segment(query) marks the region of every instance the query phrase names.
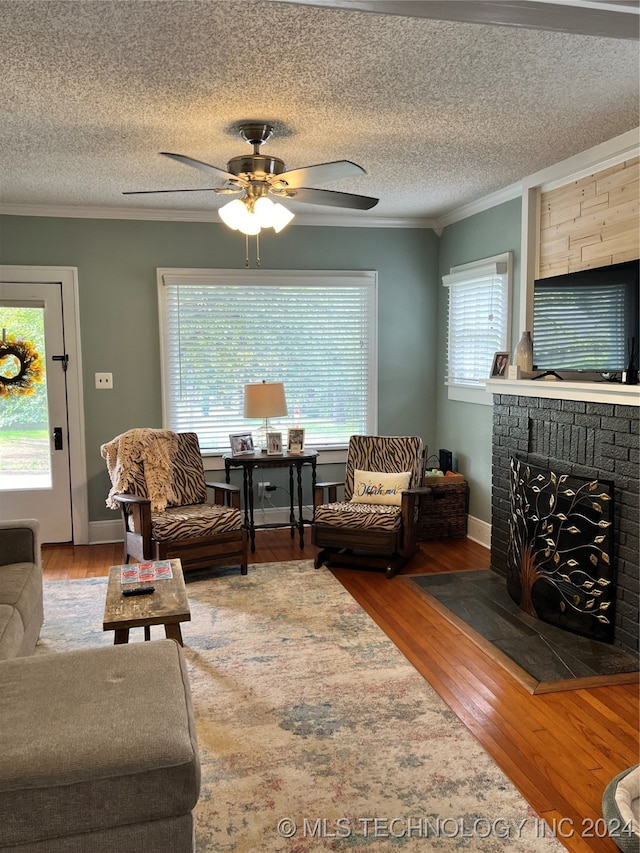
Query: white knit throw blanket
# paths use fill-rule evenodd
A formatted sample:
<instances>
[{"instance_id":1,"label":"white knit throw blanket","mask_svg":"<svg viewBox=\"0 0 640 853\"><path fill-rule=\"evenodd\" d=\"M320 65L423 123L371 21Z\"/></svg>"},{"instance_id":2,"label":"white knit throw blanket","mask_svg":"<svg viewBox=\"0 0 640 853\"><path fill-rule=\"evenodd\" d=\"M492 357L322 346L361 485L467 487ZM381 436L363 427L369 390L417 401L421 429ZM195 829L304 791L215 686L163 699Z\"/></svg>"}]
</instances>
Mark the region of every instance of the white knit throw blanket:
<instances>
[{"instance_id":1,"label":"white knit throw blanket","mask_svg":"<svg viewBox=\"0 0 640 853\"><path fill-rule=\"evenodd\" d=\"M100 451L107 464L112 486L105 504L112 509L119 509L119 505L113 498L114 494L130 492L133 481L134 465L143 463L148 496L151 501L151 511L163 511L168 503L175 502L176 497L173 490L171 472L177 444L176 434L168 430L145 428L135 428L118 436L111 441L101 446Z\"/></svg>"}]
</instances>

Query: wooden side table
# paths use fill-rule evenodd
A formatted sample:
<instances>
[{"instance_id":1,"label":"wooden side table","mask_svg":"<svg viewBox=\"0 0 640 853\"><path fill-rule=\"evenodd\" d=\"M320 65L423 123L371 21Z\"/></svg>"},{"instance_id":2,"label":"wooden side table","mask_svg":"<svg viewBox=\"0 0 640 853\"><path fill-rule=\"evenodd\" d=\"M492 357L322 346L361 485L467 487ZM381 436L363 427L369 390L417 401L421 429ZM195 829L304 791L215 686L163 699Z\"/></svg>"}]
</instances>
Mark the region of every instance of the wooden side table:
<instances>
[{"instance_id":1,"label":"wooden side table","mask_svg":"<svg viewBox=\"0 0 640 853\"><path fill-rule=\"evenodd\" d=\"M165 636L183 645L180 623L191 619L189 604L180 559L171 559L172 579L154 580L152 584L138 583L123 585L121 581L122 564L110 567L103 621L103 631L114 630L114 645L128 643L130 628L144 627L145 642L150 640L150 625L164 624ZM126 597L122 595L123 589L151 585L156 588L152 595Z\"/></svg>"},{"instance_id":2,"label":"wooden side table","mask_svg":"<svg viewBox=\"0 0 640 853\"><path fill-rule=\"evenodd\" d=\"M304 549L304 524L303 509L302 467L310 464L312 477L312 497L316 486L316 467L318 452L314 450L305 450L299 454L291 454L284 452L279 455L269 455L265 453L257 453L236 455L224 454L226 483L230 483L231 468L242 468L243 476L244 522L249 531L251 551L255 553L255 529L290 526L292 539L297 528L299 535L300 548ZM289 470L290 514L289 523L269 523L256 525L254 521L253 470L257 468L266 469L286 466ZM294 468L297 474L297 484L298 512L297 519L294 509Z\"/></svg>"}]
</instances>

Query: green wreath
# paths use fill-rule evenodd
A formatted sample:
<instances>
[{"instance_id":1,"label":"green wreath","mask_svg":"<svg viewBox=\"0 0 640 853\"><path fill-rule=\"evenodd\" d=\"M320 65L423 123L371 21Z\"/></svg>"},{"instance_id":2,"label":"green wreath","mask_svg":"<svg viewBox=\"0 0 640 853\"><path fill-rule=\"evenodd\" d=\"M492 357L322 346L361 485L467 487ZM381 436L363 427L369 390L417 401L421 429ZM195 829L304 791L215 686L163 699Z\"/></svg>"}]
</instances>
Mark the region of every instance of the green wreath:
<instances>
[{"instance_id":1,"label":"green wreath","mask_svg":"<svg viewBox=\"0 0 640 853\"><path fill-rule=\"evenodd\" d=\"M35 386L43 381L43 369L40 356L33 344L27 341L17 340L10 337L0 341L0 397L12 394L32 395L35 391Z\"/></svg>"}]
</instances>

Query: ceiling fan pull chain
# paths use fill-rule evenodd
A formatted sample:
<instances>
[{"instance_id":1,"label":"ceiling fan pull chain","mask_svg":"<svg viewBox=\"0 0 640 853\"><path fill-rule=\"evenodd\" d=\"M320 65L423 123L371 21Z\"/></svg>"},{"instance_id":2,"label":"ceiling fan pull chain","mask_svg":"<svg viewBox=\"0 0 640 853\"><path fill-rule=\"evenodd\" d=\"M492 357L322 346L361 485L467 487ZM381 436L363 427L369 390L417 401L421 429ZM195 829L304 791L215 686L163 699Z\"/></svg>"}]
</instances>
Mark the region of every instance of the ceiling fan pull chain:
<instances>
[{"instance_id":1,"label":"ceiling fan pull chain","mask_svg":"<svg viewBox=\"0 0 640 853\"><path fill-rule=\"evenodd\" d=\"M249 234L245 235L245 267L248 268L249 266Z\"/></svg>"},{"instance_id":2,"label":"ceiling fan pull chain","mask_svg":"<svg viewBox=\"0 0 640 853\"><path fill-rule=\"evenodd\" d=\"M260 265L259 234L256 234L256 265L259 269Z\"/></svg>"}]
</instances>

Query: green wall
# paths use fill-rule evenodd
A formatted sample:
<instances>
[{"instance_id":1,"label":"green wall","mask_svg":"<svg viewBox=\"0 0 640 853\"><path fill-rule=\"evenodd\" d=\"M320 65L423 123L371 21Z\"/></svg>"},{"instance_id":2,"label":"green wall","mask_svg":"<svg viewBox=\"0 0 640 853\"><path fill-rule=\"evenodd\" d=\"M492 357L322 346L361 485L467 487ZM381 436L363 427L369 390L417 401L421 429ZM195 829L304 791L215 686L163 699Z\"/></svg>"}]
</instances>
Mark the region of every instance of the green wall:
<instances>
[{"instance_id":1,"label":"green wall","mask_svg":"<svg viewBox=\"0 0 640 853\"><path fill-rule=\"evenodd\" d=\"M435 387L436 411L436 445L430 452L442 447L452 450L460 471L469 483L470 515L488 523L491 519L491 453L492 407L449 400L444 382L446 362L448 292L441 284L438 289L438 314L437 379ZM447 274L451 267L511 251L514 257L512 308L512 340L510 350L514 350L518 326L521 230L521 200L517 198L447 226L441 235L439 254L439 276Z\"/></svg>"},{"instance_id":2,"label":"green wall","mask_svg":"<svg viewBox=\"0 0 640 853\"><path fill-rule=\"evenodd\" d=\"M161 427L160 364L156 274L156 267L237 268L244 266L245 239L216 223L207 223L4 216L0 218L0 264L71 266L78 268L90 521L115 518L104 502L110 484L99 451L100 445L125 430L137 426ZM280 235L261 239L261 267L271 269L374 269L378 271L379 295L379 346L378 427L381 434L418 434L433 448L437 432L433 390L437 386L435 356L438 333L438 239L433 231L422 229L380 229L292 226ZM94 372L113 372L114 391L95 391ZM340 469L329 465L320 477L337 477Z\"/></svg>"}]
</instances>

